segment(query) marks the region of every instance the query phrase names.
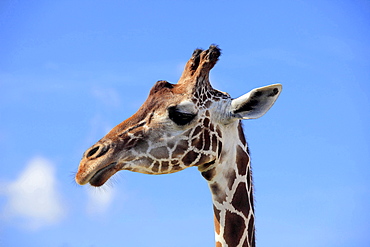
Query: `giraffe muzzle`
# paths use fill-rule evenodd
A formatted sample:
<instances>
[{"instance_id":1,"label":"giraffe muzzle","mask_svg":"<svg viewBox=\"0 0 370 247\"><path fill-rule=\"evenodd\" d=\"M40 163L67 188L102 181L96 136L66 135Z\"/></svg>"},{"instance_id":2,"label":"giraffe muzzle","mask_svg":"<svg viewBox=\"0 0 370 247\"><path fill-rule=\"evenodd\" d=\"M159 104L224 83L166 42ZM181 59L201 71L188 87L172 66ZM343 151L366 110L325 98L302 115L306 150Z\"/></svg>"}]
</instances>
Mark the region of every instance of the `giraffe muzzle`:
<instances>
[{"instance_id":1,"label":"giraffe muzzle","mask_svg":"<svg viewBox=\"0 0 370 247\"><path fill-rule=\"evenodd\" d=\"M105 182L117 172L121 170L123 166L123 164L122 163L114 162L109 162L105 164L103 163L94 163L81 161L78 172L77 173L75 179L78 184L83 185L84 185L88 183L93 186L96 187L102 186Z\"/></svg>"}]
</instances>

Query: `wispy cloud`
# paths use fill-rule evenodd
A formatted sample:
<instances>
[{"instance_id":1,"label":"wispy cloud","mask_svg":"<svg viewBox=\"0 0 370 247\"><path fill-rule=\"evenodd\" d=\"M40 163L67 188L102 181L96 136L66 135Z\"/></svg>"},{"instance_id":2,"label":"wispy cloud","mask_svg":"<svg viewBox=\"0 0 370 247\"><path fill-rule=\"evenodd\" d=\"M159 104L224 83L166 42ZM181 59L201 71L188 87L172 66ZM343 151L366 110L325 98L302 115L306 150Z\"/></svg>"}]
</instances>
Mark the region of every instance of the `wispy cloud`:
<instances>
[{"instance_id":1,"label":"wispy cloud","mask_svg":"<svg viewBox=\"0 0 370 247\"><path fill-rule=\"evenodd\" d=\"M65 209L62 204L60 196L57 190L55 172L53 163L44 157L35 157L28 162L26 167L16 180L12 182L6 183L2 187L0 193L5 195L8 199L2 212L2 218L7 221L12 223L19 224L27 229L36 230L44 226L54 224L60 221L63 217L65 213Z\"/></svg>"},{"instance_id":2,"label":"wispy cloud","mask_svg":"<svg viewBox=\"0 0 370 247\"><path fill-rule=\"evenodd\" d=\"M110 187L106 186L102 189L95 189L87 188L88 198L87 208L87 212L90 214L102 214L107 211L113 200L115 193L115 191Z\"/></svg>"},{"instance_id":3,"label":"wispy cloud","mask_svg":"<svg viewBox=\"0 0 370 247\"><path fill-rule=\"evenodd\" d=\"M101 102L106 105L111 107L119 107L121 103L121 99L118 92L115 89L111 88L94 87L92 90L92 95Z\"/></svg>"}]
</instances>

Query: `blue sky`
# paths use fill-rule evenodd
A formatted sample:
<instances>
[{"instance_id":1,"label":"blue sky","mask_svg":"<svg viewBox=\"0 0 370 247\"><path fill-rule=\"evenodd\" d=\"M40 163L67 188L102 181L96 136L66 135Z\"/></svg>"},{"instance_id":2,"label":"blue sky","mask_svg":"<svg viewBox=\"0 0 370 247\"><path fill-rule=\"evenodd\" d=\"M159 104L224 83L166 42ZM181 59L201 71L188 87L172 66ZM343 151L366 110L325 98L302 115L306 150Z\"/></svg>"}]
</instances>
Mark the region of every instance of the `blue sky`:
<instances>
[{"instance_id":1,"label":"blue sky","mask_svg":"<svg viewBox=\"0 0 370 247\"><path fill-rule=\"evenodd\" d=\"M364 0L342 1L313 0L287 1L8 1L0 2L0 246L74 247L125 246L213 246L214 239L211 197L206 183L195 168L169 175L151 176L121 171L101 190L74 184L74 176L83 152L116 125L133 114L145 99L152 85L158 80L177 81L186 62L195 48L218 44L224 52L211 74L211 81L214 87L237 97L256 87L280 82L284 88L279 100L263 118L244 122L245 132L251 149L256 201L257 246L312 247L336 247L369 246L370 212L370 143L369 122L370 95L370 2Z\"/></svg>"}]
</instances>

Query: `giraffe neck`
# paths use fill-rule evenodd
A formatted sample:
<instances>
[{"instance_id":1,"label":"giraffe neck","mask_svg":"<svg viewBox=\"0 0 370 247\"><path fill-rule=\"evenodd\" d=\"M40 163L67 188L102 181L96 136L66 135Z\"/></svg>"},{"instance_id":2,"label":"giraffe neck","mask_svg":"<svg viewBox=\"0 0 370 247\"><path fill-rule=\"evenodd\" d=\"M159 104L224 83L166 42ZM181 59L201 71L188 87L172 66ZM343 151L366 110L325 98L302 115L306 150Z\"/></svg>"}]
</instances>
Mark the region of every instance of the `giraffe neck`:
<instances>
[{"instance_id":1,"label":"giraffe neck","mask_svg":"<svg viewBox=\"0 0 370 247\"><path fill-rule=\"evenodd\" d=\"M225 138L229 140L222 143L229 143L229 146L223 147L220 157L215 161L199 168L203 176L208 182L212 195L214 215L216 247L255 247L255 241L254 213L253 198L253 192L250 162L247 145L241 125L239 121L230 125L238 125L236 126L227 126L229 129Z\"/></svg>"}]
</instances>

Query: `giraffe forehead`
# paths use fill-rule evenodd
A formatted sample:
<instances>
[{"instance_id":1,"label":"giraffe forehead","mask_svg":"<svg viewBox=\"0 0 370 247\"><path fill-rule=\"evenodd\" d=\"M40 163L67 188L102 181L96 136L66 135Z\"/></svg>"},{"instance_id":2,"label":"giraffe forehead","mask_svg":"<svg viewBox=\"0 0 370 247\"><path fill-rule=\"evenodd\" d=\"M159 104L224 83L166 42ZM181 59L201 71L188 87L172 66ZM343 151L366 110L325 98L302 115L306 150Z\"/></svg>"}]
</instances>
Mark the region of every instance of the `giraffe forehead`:
<instances>
[{"instance_id":1,"label":"giraffe forehead","mask_svg":"<svg viewBox=\"0 0 370 247\"><path fill-rule=\"evenodd\" d=\"M187 88L177 84L172 84L166 81L158 81L152 88L147 99L135 114L131 117L125 120L112 129L105 137L111 139L115 139L129 132L133 133L139 131L140 127L153 128L160 132L163 124L168 125L172 124L168 116L168 108L175 106L178 111L183 113L196 114L198 120L202 120L205 118L209 118L216 122L221 120L226 116L228 103L231 99L228 94L214 89L210 87L205 87L199 86L194 90L189 92ZM165 127L169 131L173 128L168 129Z\"/></svg>"}]
</instances>

